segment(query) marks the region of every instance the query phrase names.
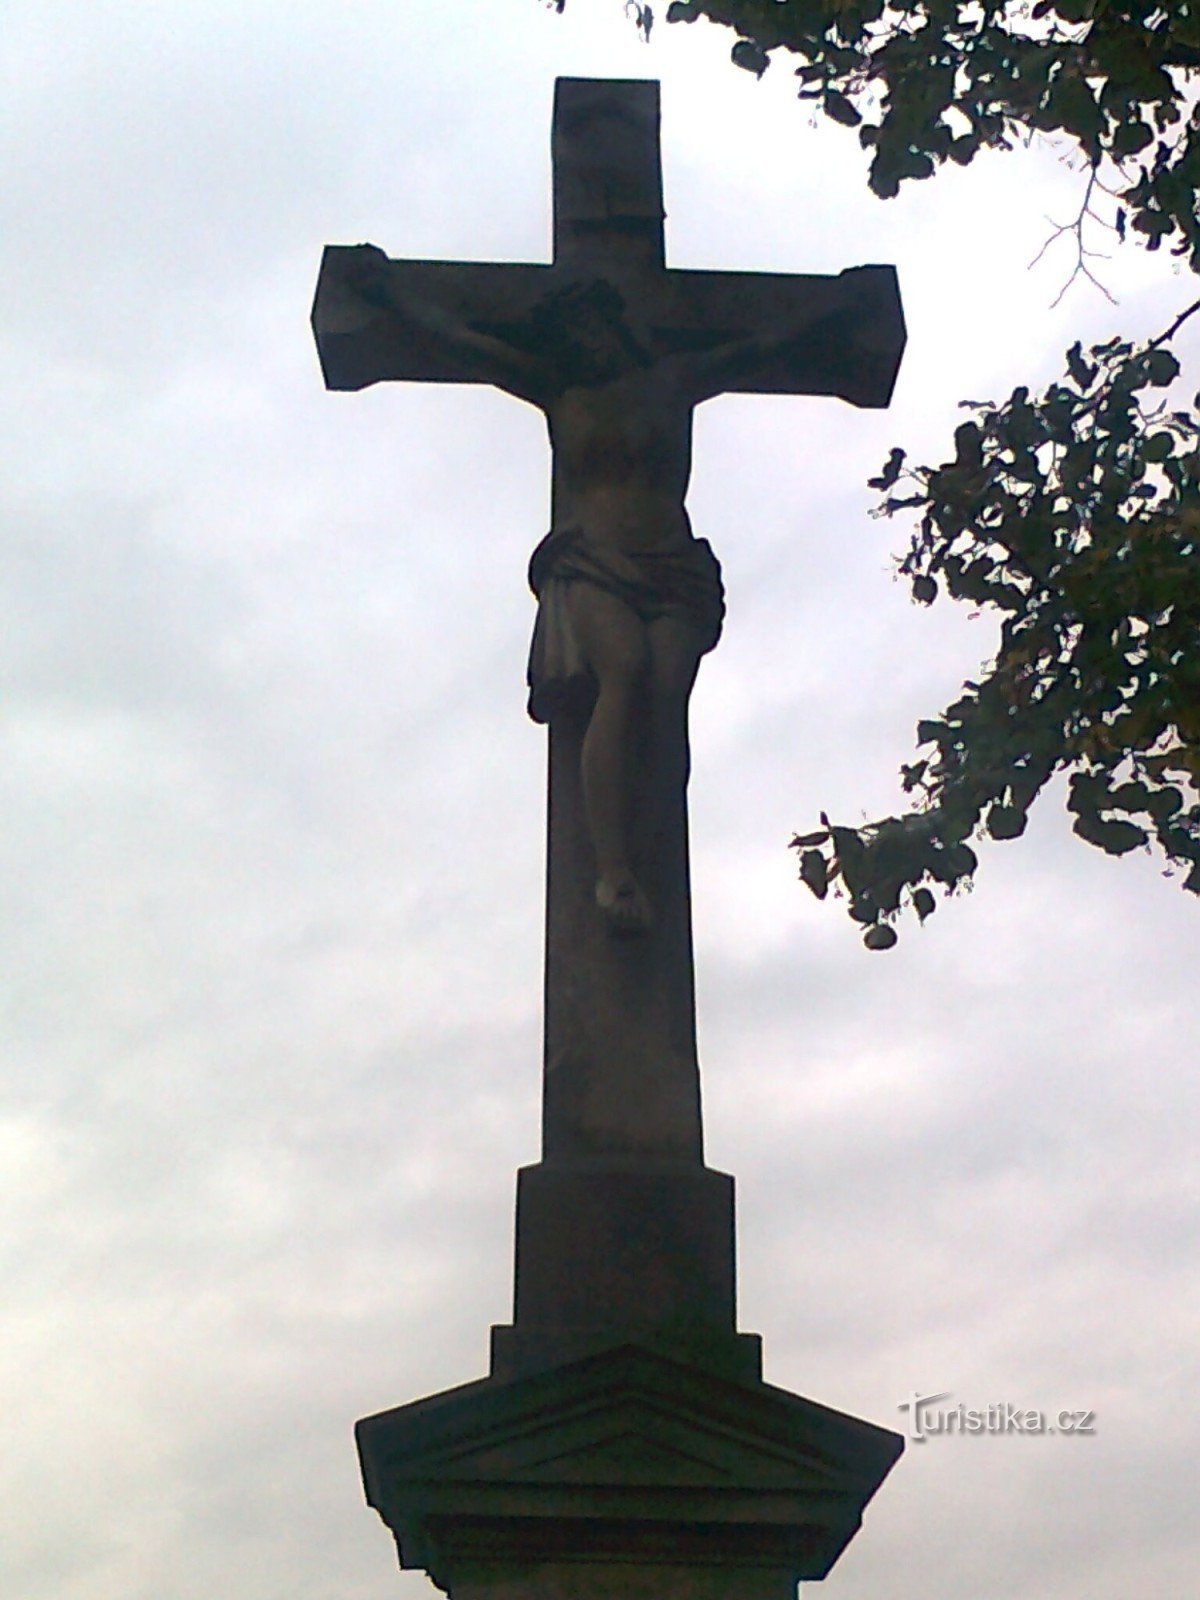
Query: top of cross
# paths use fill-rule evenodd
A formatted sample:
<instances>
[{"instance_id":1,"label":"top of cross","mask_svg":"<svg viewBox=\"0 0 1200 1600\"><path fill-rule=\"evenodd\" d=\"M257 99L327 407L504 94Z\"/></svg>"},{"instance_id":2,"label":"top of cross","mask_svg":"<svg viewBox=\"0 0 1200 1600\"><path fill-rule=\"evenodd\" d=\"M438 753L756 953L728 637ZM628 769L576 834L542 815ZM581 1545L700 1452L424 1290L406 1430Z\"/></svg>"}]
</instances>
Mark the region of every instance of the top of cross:
<instances>
[{"instance_id":1,"label":"top of cross","mask_svg":"<svg viewBox=\"0 0 1200 1600\"><path fill-rule=\"evenodd\" d=\"M353 248L329 246L325 253L312 317L326 382L332 389L358 389L381 380L492 381L492 373L435 333L428 317L404 317L403 302L435 307L443 317L497 333L518 345L538 338L532 313L551 294L569 284L615 276L633 293L656 355L760 339L804 321L811 330L804 339L745 363L723 385L730 392L835 394L859 406L882 407L889 401L906 336L895 275L891 266L857 266L834 276L683 270L665 266L658 82L564 78L557 81L552 141L554 178L554 259L551 265L433 261L392 261L392 305L383 318L352 287Z\"/></svg>"},{"instance_id":2,"label":"top of cross","mask_svg":"<svg viewBox=\"0 0 1200 1600\"><path fill-rule=\"evenodd\" d=\"M663 189L660 146L660 91L656 81L560 78L556 81L552 139L554 226L554 261L557 267L593 266L603 259L606 240L635 237L644 244L646 267L665 268Z\"/></svg>"}]
</instances>

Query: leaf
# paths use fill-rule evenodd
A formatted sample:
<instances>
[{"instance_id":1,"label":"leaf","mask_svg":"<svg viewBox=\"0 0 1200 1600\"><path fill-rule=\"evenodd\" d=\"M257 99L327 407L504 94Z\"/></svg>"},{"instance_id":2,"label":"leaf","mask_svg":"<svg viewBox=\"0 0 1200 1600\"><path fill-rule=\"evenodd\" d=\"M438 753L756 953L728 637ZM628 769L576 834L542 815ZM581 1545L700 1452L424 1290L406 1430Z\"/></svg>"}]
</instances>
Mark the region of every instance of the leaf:
<instances>
[{"instance_id":1,"label":"leaf","mask_svg":"<svg viewBox=\"0 0 1200 1600\"><path fill-rule=\"evenodd\" d=\"M819 850L806 850L801 859L800 878L819 900L825 900L828 889L828 871L825 859Z\"/></svg>"},{"instance_id":2,"label":"leaf","mask_svg":"<svg viewBox=\"0 0 1200 1600\"><path fill-rule=\"evenodd\" d=\"M932 853L928 871L936 880L950 886L971 875L977 866L977 857L972 849L964 843L956 843Z\"/></svg>"},{"instance_id":3,"label":"leaf","mask_svg":"<svg viewBox=\"0 0 1200 1600\"><path fill-rule=\"evenodd\" d=\"M872 896L865 894L858 894L852 900L849 909L849 914L852 919L863 924L873 924L879 917L881 908Z\"/></svg>"},{"instance_id":4,"label":"leaf","mask_svg":"<svg viewBox=\"0 0 1200 1600\"><path fill-rule=\"evenodd\" d=\"M862 941L867 949L874 952L884 951L895 946L898 940L895 930L886 924L878 923L868 928Z\"/></svg>"},{"instance_id":5,"label":"leaf","mask_svg":"<svg viewBox=\"0 0 1200 1600\"><path fill-rule=\"evenodd\" d=\"M998 840L1010 840L1018 837L1025 831L1027 816L1024 810L1016 806L998 805L991 806L987 820L987 829L992 838Z\"/></svg>"},{"instance_id":6,"label":"leaf","mask_svg":"<svg viewBox=\"0 0 1200 1600\"><path fill-rule=\"evenodd\" d=\"M826 89L823 100L823 108L826 115L836 123L849 127L857 127L862 121L862 116L847 96L833 89Z\"/></svg>"},{"instance_id":7,"label":"leaf","mask_svg":"<svg viewBox=\"0 0 1200 1600\"><path fill-rule=\"evenodd\" d=\"M954 436L958 464L969 467L978 467L982 462L982 435L977 423L967 422L956 428Z\"/></svg>"},{"instance_id":8,"label":"leaf","mask_svg":"<svg viewBox=\"0 0 1200 1600\"><path fill-rule=\"evenodd\" d=\"M1160 823L1172 817L1183 808L1184 798L1182 791L1173 785L1166 785L1161 789L1153 792L1145 807L1155 820Z\"/></svg>"},{"instance_id":9,"label":"leaf","mask_svg":"<svg viewBox=\"0 0 1200 1600\"><path fill-rule=\"evenodd\" d=\"M1148 811L1153 791L1145 784L1139 780L1121 784L1111 791L1107 803L1109 808L1122 810L1128 812L1141 812Z\"/></svg>"},{"instance_id":10,"label":"leaf","mask_svg":"<svg viewBox=\"0 0 1200 1600\"><path fill-rule=\"evenodd\" d=\"M867 480L869 487L884 491L889 490L896 482L901 472L906 453L903 449L896 447L890 451L888 459L878 476Z\"/></svg>"},{"instance_id":11,"label":"leaf","mask_svg":"<svg viewBox=\"0 0 1200 1600\"><path fill-rule=\"evenodd\" d=\"M1148 352L1144 359L1143 366L1148 382L1154 387L1167 387L1180 373L1180 364L1172 353L1162 348L1157 348Z\"/></svg>"},{"instance_id":12,"label":"leaf","mask_svg":"<svg viewBox=\"0 0 1200 1600\"><path fill-rule=\"evenodd\" d=\"M1104 119L1099 105L1088 83L1080 76L1064 73L1055 78L1047 103L1047 108L1056 125L1077 136L1085 151L1090 155L1096 148Z\"/></svg>"},{"instance_id":13,"label":"leaf","mask_svg":"<svg viewBox=\"0 0 1200 1600\"><path fill-rule=\"evenodd\" d=\"M864 128L860 132L860 141L867 144L865 136L868 132L876 133L876 150L869 170L868 183L871 190L881 199L894 198L899 192L901 176L895 154L891 148L878 141L877 130Z\"/></svg>"},{"instance_id":14,"label":"leaf","mask_svg":"<svg viewBox=\"0 0 1200 1600\"><path fill-rule=\"evenodd\" d=\"M1156 464L1165 461L1173 454L1174 446L1173 436L1169 433L1161 431L1151 435L1147 438L1143 447L1143 457L1145 461Z\"/></svg>"},{"instance_id":15,"label":"leaf","mask_svg":"<svg viewBox=\"0 0 1200 1600\"><path fill-rule=\"evenodd\" d=\"M1132 823L1118 819L1108 819L1088 814L1077 815L1072 831L1112 855L1122 855L1148 842L1148 836L1143 829Z\"/></svg>"},{"instance_id":16,"label":"leaf","mask_svg":"<svg viewBox=\"0 0 1200 1600\"><path fill-rule=\"evenodd\" d=\"M932 604L938 595L938 586L936 580L928 574L919 574L912 582L912 596L915 601L926 606Z\"/></svg>"},{"instance_id":17,"label":"leaf","mask_svg":"<svg viewBox=\"0 0 1200 1600\"><path fill-rule=\"evenodd\" d=\"M1117 157L1124 158L1137 153L1153 142L1154 136L1152 128L1138 116L1118 123L1112 137L1112 151Z\"/></svg>"},{"instance_id":18,"label":"leaf","mask_svg":"<svg viewBox=\"0 0 1200 1600\"><path fill-rule=\"evenodd\" d=\"M915 890L912 897L914 910L922 923L936 910L936 901L934 896L928 888L922 887Z\"/></svg>"},{"instance_id":19,"label":"leaf","mask_svg":"<svg viewBox=\"0 0 1200 1600\"><path fill-rule=\"evenodd\" d=\"M1089 389L1096 375L1096 368L1084 360L1081 349L1081 343L1077 341L1067 353L1068 372L1079 389L1085 392Z\"/></svg>"},{"instance_id":20,"label":"leaf","mask_svg":"<svg viewBox=\"0 0 1200 1600\"><path fill-rule=\"evenodd\" d=\"M858 833L850 828L836 827L831 830L837 865L847 889L852 897L861 895L867 888L870 877L867 860L867 850Z\"/></svg>"},{"instance_id":21,"label":"leaf","mask_svg":"<svg viewBox=\"0 0 1200 1600\"><path fill-rule=\"evenodd\" d=\"M761 46L755 41L748 39L739 39L734 45L731 52L731 58L734 64L761 77L769 65L769 58Z\"/></svg>"},{"instance_id":22,"label":"leaf","mask_svg":"<svg viewBox=\"0 0 1200 1600\"><path fill-rule=\"evenodd\" d=\"M823 844L829 839L829 830L827 826L819 830L803 835L797 835L790 841L789 848L798 848L803 849Z\"/></svg>"}]
</instances>

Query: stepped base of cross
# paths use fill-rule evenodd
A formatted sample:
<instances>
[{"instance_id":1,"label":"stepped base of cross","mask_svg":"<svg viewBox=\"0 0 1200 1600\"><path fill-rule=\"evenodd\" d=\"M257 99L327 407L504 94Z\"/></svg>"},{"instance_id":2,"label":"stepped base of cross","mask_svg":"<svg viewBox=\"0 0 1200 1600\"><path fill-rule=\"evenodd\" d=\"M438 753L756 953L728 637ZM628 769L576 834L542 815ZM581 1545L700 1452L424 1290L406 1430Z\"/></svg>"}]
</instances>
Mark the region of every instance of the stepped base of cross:
<instances>
[{"instance_id":1,"label":"stepped base of cross","mask_svg":"<svg viewBox=\"0 0 1200 1600\"><path fill-rule=\"evenodd\" d=\"M455 1600L791 1600L798 1581L822 1579L860 1525L864 1508L904 1448L900 1436L762 1382L759 1339L734 1330L733 1180L701 1166L661 1164L657 1169L596 1161L584 1165L546 1162L518 1174L515 1322L493 1329L491 1376L360 1421L356 1431L367 1496L396 1538L401 1567L422 1569Z\"/></svg>"}]
</instances>

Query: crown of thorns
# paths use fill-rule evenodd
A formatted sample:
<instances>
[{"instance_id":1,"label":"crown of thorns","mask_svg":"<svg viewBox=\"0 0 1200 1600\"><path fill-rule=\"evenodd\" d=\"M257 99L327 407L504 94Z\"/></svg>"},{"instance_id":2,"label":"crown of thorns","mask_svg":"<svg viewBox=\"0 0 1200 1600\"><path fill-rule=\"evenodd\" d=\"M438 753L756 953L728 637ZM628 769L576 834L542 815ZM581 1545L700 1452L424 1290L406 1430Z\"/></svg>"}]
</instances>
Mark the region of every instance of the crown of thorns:
<instances>
[{"instance_id":1,"label":"crown of thorns","mask_svg":"<svg viewBox=\"0 0 1200 1600\"><path fill-rule=\"evenodd\" d=\"M620 339L629 357L638 364L648 365L652 358L637 337L624 314L627 303L618 289L606 279L596 279L590 282L571 284L549 293L531 309L530 322L535 341L541 346L577 346L579 326L590 318L598 320Z\"/></svg>"},{"instance_id":2,"label":"crown of thorns","mask_svg":"<svg viewBox=\"0 0 1200 1600\"><path fill-rule=\"evenodd\" d=\"M549 293L532 308L531 321L539 331L569 332L582 314L595 313L611 324L624 326L625 301L619 291L606 279L597 279L587 283L572 284Z\"/></svg>"}]
</instances>

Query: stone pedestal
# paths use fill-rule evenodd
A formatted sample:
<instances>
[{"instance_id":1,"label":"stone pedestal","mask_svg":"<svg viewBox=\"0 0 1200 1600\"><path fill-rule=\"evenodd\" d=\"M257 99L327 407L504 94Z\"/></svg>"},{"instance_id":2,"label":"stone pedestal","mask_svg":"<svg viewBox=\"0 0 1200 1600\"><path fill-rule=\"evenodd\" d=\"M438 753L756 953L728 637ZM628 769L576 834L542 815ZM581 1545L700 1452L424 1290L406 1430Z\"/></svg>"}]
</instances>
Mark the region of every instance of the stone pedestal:
<instances>
[{"instance_id":1,"label":"stone pedestal","mask_svg":"<svg viewBox=\"0 0 1200 1600\"><path fill-rule=\"evenodd\" d=\"M492 1329L492 1373L501 1379L515 1378L631 1340L729 1378L754 1382L761 1374L760 1340L735 1333L733 1181L728 1176L700 1167L642 1167L596 1162L592 1167L540 1164L518 1174L514 1324Z\"/></svg>"},{"instance_id":2,"label":"stone pedestal","mask_svg":"<svg viewBox=\"0 0 1200 1600\"><path fill-rule=\"evenodd\" d=\"M364 1420L356 1428L368 1499L395 1534L402 1566L423 1568L454 1600L790 1600L798 1581L822 1578L860 1525L863 1508L903 1448L899 1436L761 1383L732 1382L636 1345L627 1345L509 1382L494 1377Z\"/></svg>"}]
</instances>

